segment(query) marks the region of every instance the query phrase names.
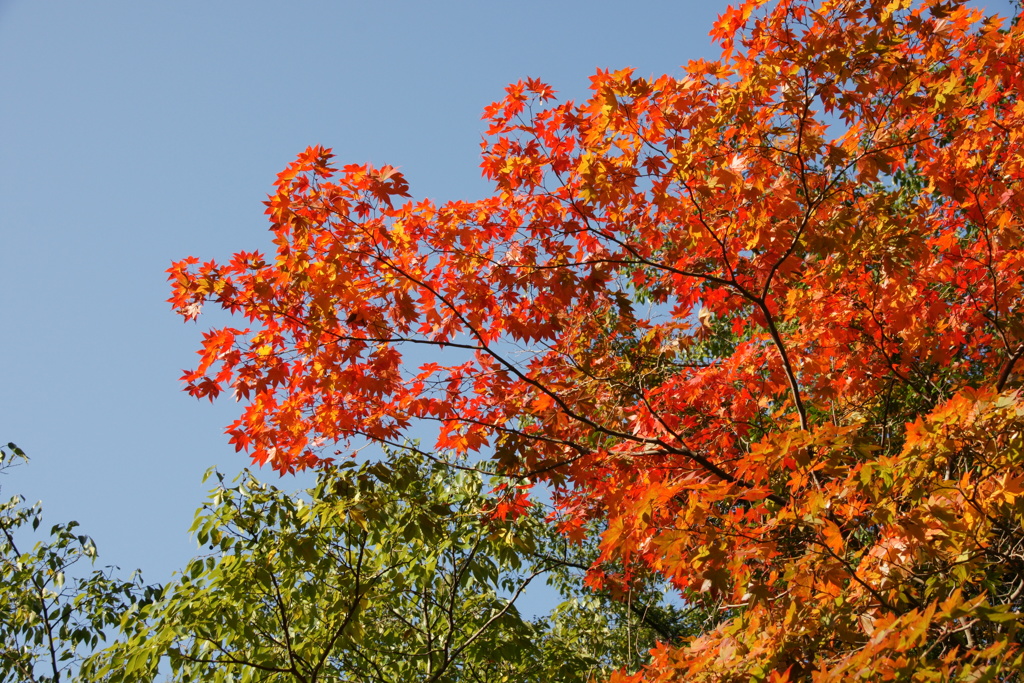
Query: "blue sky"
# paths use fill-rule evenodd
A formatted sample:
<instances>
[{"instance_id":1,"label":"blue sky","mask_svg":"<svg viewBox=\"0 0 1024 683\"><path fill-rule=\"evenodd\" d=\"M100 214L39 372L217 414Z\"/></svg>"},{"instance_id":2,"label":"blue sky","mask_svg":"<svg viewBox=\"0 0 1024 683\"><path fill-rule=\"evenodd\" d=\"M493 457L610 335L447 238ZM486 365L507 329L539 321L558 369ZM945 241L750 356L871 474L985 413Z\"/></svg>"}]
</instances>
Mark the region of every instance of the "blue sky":
<instances>
[{"instance_id":1,"label":"blue sky","mask_svg":"<svg viewBox=\"0 0 1024 683\"><path fill-rule=\"evenodd\" d=\"M164 269L187 255L225 260L235 251L271 248L262 204L277 173L309 144L332 146L341 162L392 164L404 171L415 196L441 200L478 197L488 190L478 171L482 108L502 95L505 84L529 76L547 81L565 98L582 99L595 68L635 67L641 75L673 73L689 59L714 56L706 31L727 3L720 0L634 0L629 5L603 0L304 2L0 0L0 340L0 442L15 441L31 455L32 465L0 481L5 497L16 492L44 502L48 523L77 518L97 542L102 563L142 569L149 581L164 581L197 552L186 531L206 489L200 475L213 464L232 474L249 463L229 446L222 430L240 410L232 402L200 403L180 391L181 369L192 366L205 323L184 325L168 308ZM980 3L1007 15L1009 0Z\"/></svg>"}]
</instances>

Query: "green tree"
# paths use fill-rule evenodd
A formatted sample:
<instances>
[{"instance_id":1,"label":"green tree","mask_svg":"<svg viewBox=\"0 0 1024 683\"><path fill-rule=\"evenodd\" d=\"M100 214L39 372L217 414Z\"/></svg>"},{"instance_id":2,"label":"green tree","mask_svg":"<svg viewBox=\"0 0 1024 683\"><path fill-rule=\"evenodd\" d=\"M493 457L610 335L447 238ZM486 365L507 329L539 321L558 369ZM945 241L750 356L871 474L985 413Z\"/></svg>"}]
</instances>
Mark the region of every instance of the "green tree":
<instances>
[{"instance_id":1,"label":"green tree","mask_svg":"<svg viewBox=\"0 0 1024 683\"><path fill-rule=\"evenodd\" d=\"M542 505L524 505L520 486L506 486L495 496L484 472L434 462L424 453L411 449L359 467L351 462L321 471L315 487L293 494L261 482L246 471L231 483L215 471L217 486L197 513L192 530L210 553L197 557L166 587L144 585L137 571L127 580L116 578L116 567L76 574L75 564L98 557L92 539L75 533L77 522L57 525L27 553L19 548L41 525L41 504L28 506L17 495L2 506L2 571L0 587L0 681L327 681L589 681L603 679L618 667L641 665L657 641L673 641L698 632L693 613L663 603L664 586L653 577L635 578L622 591L585 589L586 574L598 555L595 533L575 544L555 532ZM526 621L515 606L524 589L542 576L567 599L545 617ZM12 443L0 453L0 473L28 459Z\"/></svg>"},{"instance_id":2,"label":"green tree","mask_svg":"<svg viewBox=\"0 0 1024 683\"><path fill-rule=\"evenodd\" d=\"M496 498L482 473L437 463L412 449L389 454L385 461L358 465L350 461L324 469L313 488L294 495L256 480L247 470L231 484L215 471L217 486L197 515L193 530L210 554L195 558L155 603L142 604L125 618L125 638L91 660L86 671L96 680L149 681L168 669L174 681L553 681L588 681L626 663L611 644L623 641L642 651L654 645L654 629L638 629L623 638L620 632L643 620L625 607L610 609L612 595L586 597L581 582L590 560L580 556L596 549L566 544L544 520L540 507L520 507L517 486L508 487ZM546 619L529 622L517 611L516 600L543 574L550 574L564 593L576 595Z\"/></svg>"},{"instance_id":3,"label":"green tree","mask_svg":"<svg viewBox=\"0 0 1024 683\"><path fill-rule=\"evenodd\" d=\"M116 577L116 566L75 575L76 566L84 560L95 564L96 547L90 537L76 533L77 521L52 526L46 539L37 542L28 550L22 548L42 523L41 504L26 505L22 496L15 496L0 504L0 661L0 683L51 683L80 680L79 668L85 658L103 642L109 629L122 623L122 615L130 606L145 604L156 589L144 587L137 572L126 581ZM0 474L28 460L22 449L11 443L0 449Z\"/></svg>"}]
</instances>

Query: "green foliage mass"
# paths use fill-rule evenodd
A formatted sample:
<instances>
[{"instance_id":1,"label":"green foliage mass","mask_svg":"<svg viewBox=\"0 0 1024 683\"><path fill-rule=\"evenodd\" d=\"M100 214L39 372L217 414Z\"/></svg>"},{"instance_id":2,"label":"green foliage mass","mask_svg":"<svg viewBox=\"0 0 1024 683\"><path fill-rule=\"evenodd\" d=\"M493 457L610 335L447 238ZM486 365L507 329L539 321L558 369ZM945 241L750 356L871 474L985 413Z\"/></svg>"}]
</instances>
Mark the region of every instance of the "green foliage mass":
<instances>
[{"instance_id":1,"label":"green foliage mass","mask_svg":"<svg viewBox=\"0 0 1024 683\"><path fill-rule=\"evenodd\" d=\"M84 660L104 642L109 632L115 631L127 609L144 606L155 597L153 589L146 589L137 573L126 580L115 578L115 567L76 572L82 560L96 561L96 547L90 537L76 533L77 522L53 525L43 541L36 542L29 550L22 541L30 530L37 533L42 522L41 504L28 505L17 495L0 504L0 668L0 683L52 683L73 679ZM12 443L0 449L0 474L28 461L24 452Z\"/></svg>"},{"instance_id":2,"label":"green foliage mass","mask_svg":"<svg viewBox=\"0 0 1024 683\"><path fill-rule=\"evenodd\" d=\"M112 567L70 579L67 570L81 559L96 560L95 544L72 533L76 523L57 526L27 554L14 545L19 527L39 525L40 506L26 507L18 497L3 506L3 571L0 600L3 653L0 681L204 681L219 682L270 681L313 683L318 681L581 682L604 679L615 667L638 668L656 641L682 638L698 629L693 613L664 603L662 586L638 582L628 595L593 594L582 581L597 551L594 539L574 546L555 532L538 504L524 512L496 514L492 482L479 472L434 462L416 450L389 453L384 461L359 465L349 462L322 470L314 487L293 494L259 481L248 470L231 482L214 470L207 475L217 482L191 528L204 551L166 586L144 586L138 575L120 581ZM566 599L546 617L528 621L515 603L533 581L553 583ZM3 453L3 469L25 456L13 445Z\"/></svg>"}]
</instances>

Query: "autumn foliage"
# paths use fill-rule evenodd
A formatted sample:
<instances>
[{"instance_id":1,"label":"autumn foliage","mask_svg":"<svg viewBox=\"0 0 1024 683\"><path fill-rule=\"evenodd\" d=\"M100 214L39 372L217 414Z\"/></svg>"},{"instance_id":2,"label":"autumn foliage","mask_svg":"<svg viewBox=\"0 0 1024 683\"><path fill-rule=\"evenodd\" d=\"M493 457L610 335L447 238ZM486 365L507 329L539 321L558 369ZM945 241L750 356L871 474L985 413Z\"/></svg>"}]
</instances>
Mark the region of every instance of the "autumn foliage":
<instances>
[{"instance_id":1,"label":"autumn foliage","mask_svg":"<svg viewBox=\"0 0 1024 683\"><path fill-rule=\"evenodd\" d=\"M985 674L1006 680L1023 666L1024 546L1024 401L1017 388L1024 347L1024 23L986 17L960 0L750 0L723 13L712 32L722 56L655 79L600 70L585 103L559 102L546 84L531 79L508 87L506 98L487 107L482 167L494 194L474 202L408 202L408 185L393 167L333 166L329 149L311 147L280 175L267 205L277 254L239 253L226 265L189 258L172 266L173 306L189 320L208 302L247 318L246 329L222 328L206 333L198 367L184 376L195 397L232 393L246 408L229 430L232 444L284 472L313 465L371 442L399 446L428 434L421 448L447 460L489 458L495 469L555 486L561 530L576 539L590 520L604 523L603 558L590 574L595 585L624 587L654 571L669 578L686 600L718 615L717 626L692 642L661 644L647 669L615 680L972 680Z\"/></svg>"}]
</instances>

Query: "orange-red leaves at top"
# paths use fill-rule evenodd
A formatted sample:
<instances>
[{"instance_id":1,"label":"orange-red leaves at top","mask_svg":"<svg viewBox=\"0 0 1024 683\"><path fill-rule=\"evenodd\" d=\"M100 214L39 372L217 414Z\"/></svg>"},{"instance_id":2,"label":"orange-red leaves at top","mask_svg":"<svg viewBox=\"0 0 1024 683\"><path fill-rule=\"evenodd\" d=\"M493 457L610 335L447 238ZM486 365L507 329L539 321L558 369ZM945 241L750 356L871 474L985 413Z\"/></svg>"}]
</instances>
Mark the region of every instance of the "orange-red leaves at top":
<instances>
[{"instance_id":1,"label":"orange-red leaves at top","mask_svg":"<svg viewBox=\"0 0 1024 683\"><path fill-rule=\"evenodd\" d=\"M478 201L403 203L410 189L396 168L333 164L330 150L311 146L282 172L266 204L274 245L269 253L241 252L224 265L187 258L168 269L173 308L190 321L212 307L244 315L250 330L217 329L204 336L198 366L183 377L191 394L212 399L225 392L241 402L244 412L229 428L230 442L259 462L289 472L374 443L396 448L416 437L439 458L489 462L507 476L551 483L559 526L573 541L595 526L605 529L592 581L625 592L629 577L660 573L703 613L701 636L655 648L648 668L617 680L849 680L857 676L953 680L1004 676L1021 668L1017 614L1023 612L1024 404L1019 395L1024 355L1024 21L989 21L962 0L747 1L724 10L711 32L724 51L679 73L644 79L630 70L596 72L587 101L559 103L548 85L533 78L508 86L504 98L486 107L481 169L495 191ZM497 496L497 515L522 514L529 499L518 489Z\"/></svg>"}]
</instances>

